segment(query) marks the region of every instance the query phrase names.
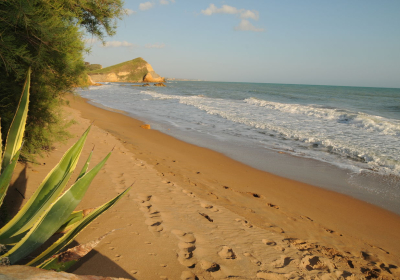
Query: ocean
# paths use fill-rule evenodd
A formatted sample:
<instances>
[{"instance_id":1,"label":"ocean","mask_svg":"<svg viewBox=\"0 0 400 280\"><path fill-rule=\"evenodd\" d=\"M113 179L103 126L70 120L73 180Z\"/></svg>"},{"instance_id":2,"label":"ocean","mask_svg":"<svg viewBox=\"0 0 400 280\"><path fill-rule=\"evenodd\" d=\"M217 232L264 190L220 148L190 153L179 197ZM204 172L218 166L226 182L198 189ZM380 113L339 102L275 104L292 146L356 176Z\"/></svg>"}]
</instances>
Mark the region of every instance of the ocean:
<instances>
[{"instance_id":1,"label":"ocean","mask_svg":"<svg viewBox=\"0 0 400 280\"><path fill-rule=\"evenodd\" d=\"M172 81L167 83L167 87L138 87L128 83L106 83L102 86L95 86L77 91L81 96L90 99L93 104L125 111L133 117L150 124L152 128L190 143L212 149L258 169L349 195L374 204L400 214L400 89L359 87L249 83Z\"/></svg>"}]
</instances>

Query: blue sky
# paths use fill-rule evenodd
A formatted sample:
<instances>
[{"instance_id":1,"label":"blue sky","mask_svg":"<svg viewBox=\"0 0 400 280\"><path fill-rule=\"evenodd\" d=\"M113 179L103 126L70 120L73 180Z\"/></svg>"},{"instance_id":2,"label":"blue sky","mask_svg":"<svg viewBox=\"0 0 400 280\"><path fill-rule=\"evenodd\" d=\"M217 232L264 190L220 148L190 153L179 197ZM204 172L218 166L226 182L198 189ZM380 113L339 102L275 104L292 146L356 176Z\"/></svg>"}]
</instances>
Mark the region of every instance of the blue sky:
<instances>
[{"instance_id":1,"label":"blue sky","mask_svg":"<svg viewBox=\"0 0 400 280\"><path fill-rule=\"evenodd\" d=\"M311 0L287 0L283 1L257 0L238 1L234 0L219 1L187 0L145 0L139 1L125 0L125 7L130 14L121 20L115 36L106 38L106 47L97 42L87 43L92 49L90 54L85 57L87 62L101 64L106 67L138 57L142 57L151 64L157 73L164 77L225 81L302 84L391 87L400 87L400 1L396 0L342 0L329 1Z\"/></svg>"}]
</instances>

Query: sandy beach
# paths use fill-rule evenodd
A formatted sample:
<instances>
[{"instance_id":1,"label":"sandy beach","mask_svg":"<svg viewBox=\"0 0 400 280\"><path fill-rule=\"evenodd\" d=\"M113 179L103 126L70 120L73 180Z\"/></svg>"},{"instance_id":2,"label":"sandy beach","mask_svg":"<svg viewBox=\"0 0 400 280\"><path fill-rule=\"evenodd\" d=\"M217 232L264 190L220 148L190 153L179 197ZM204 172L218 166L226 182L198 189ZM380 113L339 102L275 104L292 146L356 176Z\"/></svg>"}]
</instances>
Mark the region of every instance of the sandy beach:
<instances>
[{"instance_id":1,"label":"sandy beach","mask_svg":"<svg viewBox=\"0 0 400 280\"><path fill-rule=\"evenodd\" d=\"M75 244L88 242L116 228L117 230L105 238L100 244L68 272L84 275L97 275L135 279L201 279L362 279L400 279L400 216L375 206L347 196L257 170L211 150L186 143L152 129L142 128L143 123L121 112L108 110L91 105L83 98L71 95L67 97L69 105L64 107L65 118L75 120L69 131L75 136L43 158L38 158L39 164L19 164L14 176L14 187L28 198L73 142L94 122L77 170L82 166L90 151L95 147L91 167L114 148L112 155L106 165L93 182L79 209L91 208L100 205L133 184L132 190L114 207L95 221L77 237ZM20 194L15 192L10 209L17 209L23 202Z\"/></svg>"}]
</instances>

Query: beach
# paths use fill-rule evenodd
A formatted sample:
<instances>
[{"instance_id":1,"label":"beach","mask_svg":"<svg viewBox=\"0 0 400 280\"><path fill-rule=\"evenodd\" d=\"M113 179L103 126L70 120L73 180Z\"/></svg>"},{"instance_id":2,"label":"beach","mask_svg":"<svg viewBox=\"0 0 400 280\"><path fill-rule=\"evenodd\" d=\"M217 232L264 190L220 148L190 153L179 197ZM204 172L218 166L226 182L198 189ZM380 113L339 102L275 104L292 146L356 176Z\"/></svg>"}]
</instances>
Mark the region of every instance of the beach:
<instances>
[{"instance_id":1,"label":"beach","mask_svg":"<svg viewBox=\"0 0 400 280\"><path fill-rule=\"evenodd\" d=\"M60 145L46 157L38 158L39 164L19 165L14 175L15 187L27 197L31 195L40 182L56 163L67 149L84 131L93 122L77 171L82 165L94 146L92 166L113 149L112 155L103 169L95 179L78 209L97 207L133 184L132 189L118 204L87 227L76 239L75 244L88 242L116 229L74 267L69 272L84 275L97 275L135 279L240 279L350 279L374 278L391 279L400 278L400 215L348 196L258 170L212 150L187 143L153 129L141 128L144 123L129 116L122 111L100 108L89 104L85 98L70 94L67 98L69 105L64 107L65 118L76 120L69 130L74 137Z\"/></svg>"}]
</instances>

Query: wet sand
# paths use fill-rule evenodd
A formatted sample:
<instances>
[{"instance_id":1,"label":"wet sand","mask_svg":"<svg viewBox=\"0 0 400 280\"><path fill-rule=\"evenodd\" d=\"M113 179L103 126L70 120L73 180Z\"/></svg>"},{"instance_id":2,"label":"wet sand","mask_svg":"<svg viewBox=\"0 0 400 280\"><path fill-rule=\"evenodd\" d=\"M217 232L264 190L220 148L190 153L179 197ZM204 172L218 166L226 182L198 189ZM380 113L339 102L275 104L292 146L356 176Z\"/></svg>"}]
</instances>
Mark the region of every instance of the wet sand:
<instances>
[{"instance_id":1,"label":"wet sand","mask_svg":"<svg viewBox=\"0 0 400 280\"><path fill-rule=\"evenodd\" d=\"M196 279L224 279L230 277L237 279L297 279L323 277L358 279L363 276L368 277L382 276L386 279L400 279L400 216L375 206L347 196L281 177L250 167L211 150L186 143L152 129L142 129L143 123L120 112L107 110L91 105L83 98L71 95L67 98L71 106L65 108L66 118L73 118L78 122L69 129L76 136L65 145L60 145L47 158L39 159L42 165L19 166L19 178L26 178L28 185L25 196L29 196L62 154L90 124L94 121L80 164L95 144L93 165L115 146L114 151L108 162L93 183L79 209L94 207L103 203L134 183L133 189L113 208L93 223L79 235L76 241L82 243L92 240L113 229L119 229L106 238L70 272L136 279Z\"/></svg>"}]
</instances>

